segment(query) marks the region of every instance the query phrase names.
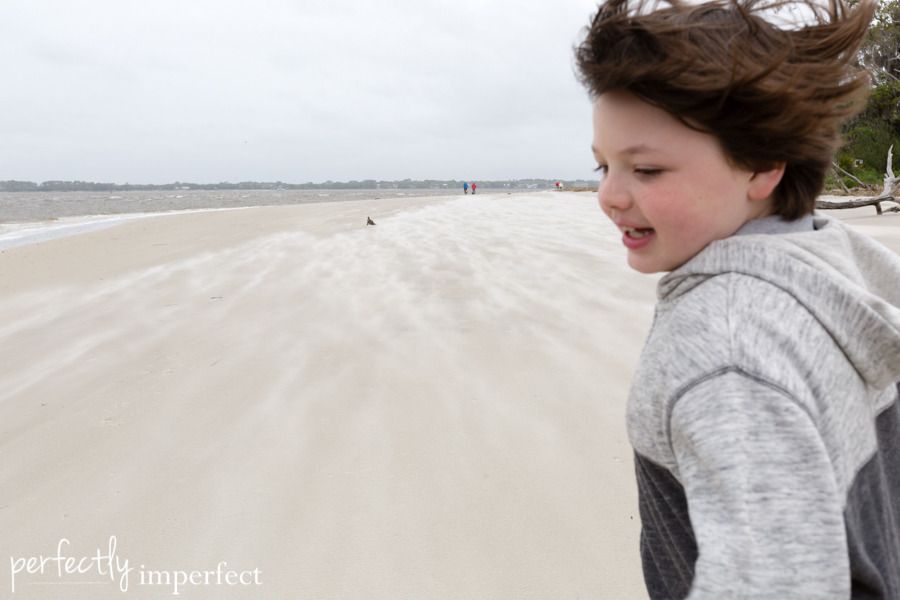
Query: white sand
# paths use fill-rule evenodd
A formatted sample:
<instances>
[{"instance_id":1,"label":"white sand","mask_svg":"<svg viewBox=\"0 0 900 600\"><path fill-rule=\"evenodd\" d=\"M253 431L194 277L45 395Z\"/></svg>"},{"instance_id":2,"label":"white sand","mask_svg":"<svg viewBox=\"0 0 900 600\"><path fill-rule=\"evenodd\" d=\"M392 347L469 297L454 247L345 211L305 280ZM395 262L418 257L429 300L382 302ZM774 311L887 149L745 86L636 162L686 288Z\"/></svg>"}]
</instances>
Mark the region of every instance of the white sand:
<instances>
[{"instance_id":1,"label":"white sand","mask_svg":"<svg viewBox=\"0 0 900 600\"><path fill-rule=\"evenodd\" d=\"M0 251L0 597L8 596L16 559L55 555L60 538L68 538L65 556L92 556L116 535L118 556L132 567L127 595L97 571L59 577L53 562L41 573L16 575L17 599L165 598L173 587L141 585L141 571L213 570L221 560L238 571L259 568L260 586L186 585L178 597L212 599L452 599L645 598L637 551L639 524L624 412L628 381L651 320L655 280L627 270L618 234L599 212L592 194L549 193L349 202L151 217L94 232ZM898 247L900 219L887 214L874 222L861 215L858 225Z\"/></svg>"},{"instance_id":2,"label":"white sand","mask_svg":"<svg viewBox=\"0 0 900 600\"><path fill-rule=\"evenodd\" d=\"M12 558L55 554L60 537L70 539L67 556L92 556L115 534L120 558L132 561L128 597L167 598L172 587L139 586L140 563L148 570L207 570L224 560L236 569L260 569L261 587L198 585L183 590L186 598L430 598L644 598L636 547L638 525L630 452L623 425L628 378L651 318L655 281L627 271L616 232L606 224L591 195L544 193L321 204L149 218L90 233L6 250L0 254L0 456L0 552L3 590L10 591ZM59 577L51 562L43 574L18 573L16 598L123 598L117 587L96 573ZM364 228L367 214L379 224Z\"/></svg>"}]
</instances>

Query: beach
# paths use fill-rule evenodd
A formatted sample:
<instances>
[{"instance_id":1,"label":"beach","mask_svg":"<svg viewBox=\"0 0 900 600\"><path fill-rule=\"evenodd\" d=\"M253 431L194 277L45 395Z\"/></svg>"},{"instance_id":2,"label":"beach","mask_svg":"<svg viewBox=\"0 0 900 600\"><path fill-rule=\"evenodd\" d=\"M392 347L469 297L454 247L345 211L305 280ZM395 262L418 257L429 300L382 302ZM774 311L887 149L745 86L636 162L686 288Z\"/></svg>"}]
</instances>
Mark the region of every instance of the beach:
<instances>
[{"instance_id":1,"label":"beach","mask_svg":"<svg viewBox=\"0 0 900 600\"><path fill-rule=\"evenodd\" d=\"M32 599L183 598L446 599L646 598L640 570L637 500L624 416L629 380L652 320L657 278L629 271L618 231L602 214L592 193L540 192L365 200L151 215L72 235L6 248L0 252L0 553L3 596ZM872 207L828 212L900 253L900 214L875 215ZM65 572L60 556L71 557L82 572Z\"/></svg>"}]
</instances>

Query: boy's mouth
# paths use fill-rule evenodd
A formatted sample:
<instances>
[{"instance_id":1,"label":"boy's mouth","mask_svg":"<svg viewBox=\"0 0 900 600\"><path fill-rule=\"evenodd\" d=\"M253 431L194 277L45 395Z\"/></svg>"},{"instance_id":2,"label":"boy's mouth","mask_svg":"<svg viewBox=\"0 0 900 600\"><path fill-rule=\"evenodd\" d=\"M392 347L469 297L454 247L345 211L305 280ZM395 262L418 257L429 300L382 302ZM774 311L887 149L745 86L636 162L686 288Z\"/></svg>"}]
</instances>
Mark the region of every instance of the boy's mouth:
<instances>
[{"instance_id":1,"label":"boy's mouth","mask_svg":"<svg viewBox=\"0 0 900 600\"><path fill-rule=\"evenodd\" d=\"M652 228L624 228L623 231L625 235L633 239L640 239L655 232Z\"/></svg>"},{"instance_id":2,"label":"boy's mouth","mask_svg":"<svg viewBox=\"0 0 900 600\"><path fill-rule=\"evenodd\" d=\"M623 234L622 243L630 250L637 251L650 243L655 238L655 230L651 228L634 228L627 227L622 228Z\"/></svg>"}]
</instances>

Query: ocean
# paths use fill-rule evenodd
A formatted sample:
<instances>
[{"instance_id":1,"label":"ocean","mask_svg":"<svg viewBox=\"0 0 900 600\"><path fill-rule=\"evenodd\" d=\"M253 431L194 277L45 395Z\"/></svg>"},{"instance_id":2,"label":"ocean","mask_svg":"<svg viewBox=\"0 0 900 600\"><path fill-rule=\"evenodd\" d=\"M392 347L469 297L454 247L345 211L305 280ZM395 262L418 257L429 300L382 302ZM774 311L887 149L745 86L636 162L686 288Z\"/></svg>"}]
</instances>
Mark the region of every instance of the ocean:
<instances>
[{"instance_id":1,"label":"ocean","mask_svg":"<svg viewBox=\"0 0 900 600\"><path fill-rule=\"evenodd\" d=\"M179 211L236 209L257 206L301 204L306 203L362 200L367 199L433 196L440 195L462 195L462 190L442 188L438 189L319 190L179 190L104 192L0 192L0 250L11 247L108 227L124 220L140 218L146 215Z\"/></svg>"},{"instance_id":2,"label":"ocean","mask_svg":"<svg viewBox=\"0 0 900 600\"><path fill-rule=\"evenodd\" d=\"M105 192L0 192L0 224L31 223L54 220L66 217L168 212L167 211L297 204L314 202L345 201L379 198L415 197L439 195L462 195L462 190L442 188L436 189L324 190L184 190Z\"/></svg>"}]
</instances>

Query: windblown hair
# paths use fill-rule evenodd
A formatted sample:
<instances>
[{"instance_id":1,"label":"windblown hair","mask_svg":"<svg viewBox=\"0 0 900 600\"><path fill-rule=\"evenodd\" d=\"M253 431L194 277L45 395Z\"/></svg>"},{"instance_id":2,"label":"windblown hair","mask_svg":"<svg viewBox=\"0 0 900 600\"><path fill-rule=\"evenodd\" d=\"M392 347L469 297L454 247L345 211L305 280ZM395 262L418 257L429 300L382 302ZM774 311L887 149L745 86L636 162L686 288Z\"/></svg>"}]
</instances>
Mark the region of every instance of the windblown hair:
<instances>
[{"instance_id":1,"label":"windblown hair","mask_svg":"<svg viewBox=\"0 0 900 600\"><path fill-rule=\"evenodd\" d=\"M870 81L867 72L857 65L856 54L876 7L875 0L860 0L851 7L843 0L830 0L826 6L810 0L716 0L699 4L673 0L660 0L649 5L643 0L606 0L593 18L584 41L575 50L581 80L595 98L607 91L625 90L673 115L689 127L715 136L732 164L753 171L763 171L785 162L785 173L774 193L774 212L790 221L812 212L840 138L840 124L863 108ZM789 12L796 19L796 10L805 11L811 22L791 28L776 25L771 18Z\"/></svg>"}]
</instances>

